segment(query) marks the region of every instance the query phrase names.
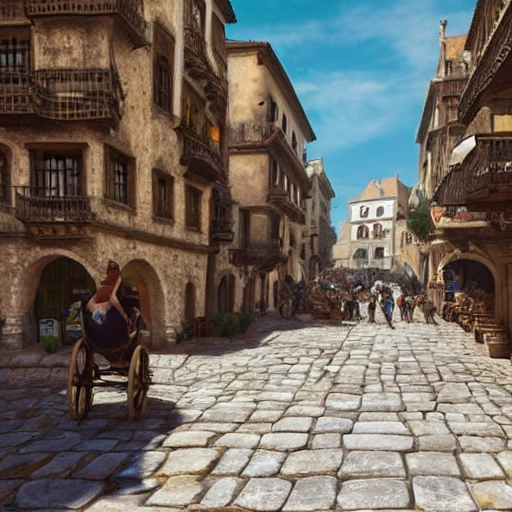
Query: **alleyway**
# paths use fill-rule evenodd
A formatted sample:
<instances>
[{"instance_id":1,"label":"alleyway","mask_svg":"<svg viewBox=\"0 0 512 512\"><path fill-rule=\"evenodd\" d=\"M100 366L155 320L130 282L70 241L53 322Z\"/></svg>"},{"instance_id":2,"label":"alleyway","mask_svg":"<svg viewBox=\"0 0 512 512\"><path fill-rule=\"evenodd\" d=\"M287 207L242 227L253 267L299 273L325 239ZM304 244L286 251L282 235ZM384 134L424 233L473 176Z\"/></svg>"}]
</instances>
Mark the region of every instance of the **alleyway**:
<instances>
[{"instance_id":1,"label":"alleyway","mask_svg":"<svg viewBox=\"0 0 512 512\"><path fill-rule=\"evenodd\" d=\"M317 325L279 321L271 316L254 327L248 336L232 341L200 341L177 347L179 353L151 355L154 379L145 419L135 423L126 419L126 395L113 389L97 391L89 419L78 425L68 417L63 390L69 351L43 357L35 350L24 355L0 353L0 420L0 510L62 510L70 508L90 512L119 511L176 511L194 503L204 505L203 509L232 506L251 511L286 511L419 510L455 512L486 510L512 510L512 367L510 361L489 359L485 345L475 344L470 334L440 320L440 326L397 323L394 331L383 324Z\"/></svg>"}]
</instances>

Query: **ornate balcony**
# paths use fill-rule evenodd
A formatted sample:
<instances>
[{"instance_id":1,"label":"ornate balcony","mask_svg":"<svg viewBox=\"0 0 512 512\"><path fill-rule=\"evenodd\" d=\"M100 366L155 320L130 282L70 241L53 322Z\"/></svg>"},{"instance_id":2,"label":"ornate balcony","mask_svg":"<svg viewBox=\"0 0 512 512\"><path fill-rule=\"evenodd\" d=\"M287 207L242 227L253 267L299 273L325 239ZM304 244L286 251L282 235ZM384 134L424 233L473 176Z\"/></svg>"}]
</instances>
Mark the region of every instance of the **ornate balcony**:
<instances>
[{"instance_id":1,"label":"ornate balcony","mask_svg":"<svg viewBox=\"0 0 512 512\"><path fill-rule=\"evenodd\" d=\"M234 237L233 226L233 221L228 219L214 219L211 224L210 235L211 240L219 242L232 242Z\"/></svg>"},{"instance_id":2,"label":"ornate balcony","mask_svg":"<svg viewBox=\"0 0 512 512\"><path fill-rule=\"evenodd\" d=\"M301 224L305 224L305 218L306 220L305 212L300 207L290 200L288 192L280 185L275 186L270 186L267 201L271 204L290 217L293 221Z\"/></svg>"},{"instance_id":3,"label":"ornate balcony","mask_svg":"<svg viewBox=\"0 0 512 512\"><path fill-rule=\"evenodd\" d=\"M90 198L82 196L47 197L36 195L37 191L28 187L14 187L15 193L15 216L25 224L30 234L40 238L80 238L86 236L86 226L93 222L96 215L92 212Z\"/></svg>"},{"instance_id":4,"label":"ornate balcony","mask_svg":"<svg viewBox=\"0 0 512 512\"><path fill-rule=\"evenodd\" d=\"M512 199L512 136L506 137L500 137L483 135L475 137L475 146L460 163L455 166L443 180L434 194L433 201L439 206L467 206L470 211L503 211Z\"/></svg>"},{"instance_id":5,"label":"ornate balcony","mask_svg":"<svg viewBox=\"0 0 512 512\"><path fill-rule=\"evenodd\" d=\"M176 130L183 136L183 152L180 159L180 163L187 167L186 175L191 178L211 182L225 182L227 177L226 171L222 164L220 153L209 140L207 140L188 128L179 126Z\"/></svg>"},{"instance_id":6,"label":"ornate balcony","mask_svg":"<svg viewBox=\"0 0 512 512\"><path fill-rule=\"evenodd\" d=\"M146 23L144 17L144 0L25 0L25 11L28 18L40 17L59 16L67 15L72 16L83 16L110 15L114 16L131 40L135 47L140 47L146 45L147 41L145 37Z\"/></svg>"},{"instance_id":7,"label":"ornate balcony","mask_svg":"<svg viewBox=\"0 0 512 512\"><path fill-rule=\"evenodd\" d=\"M120 107L120 102L123 97L121 87L114 73L108 69L42 69L34 72L35 82L35 110L38 115L45 118L64 121L85 120L105 120L117 124L121 116Z\"/></svg>"},{"instance_id":8,"label":"ornate balcony","mask_svg":"<svg viewBox=\"0 0 512 512\"><path fill-rule=\"evenodd\" d=\"M0 114L22 114L33 113L34 109L33 100L34 91L32 75L28 71L0 70Z\"/></svg>"},{"instance_id":9,"label":"ornate balcony","mask_svg":"<svg viewBox=\"0 0 512 512\"><path fill-rule=\"evenodd\" d=\"M266 246L252 246L244 248L234 249L230 249L230 262L236 266L256 266L261 270L269 271L276 267L279 264L286 260L282 253L278 240L269 240Z\"/></svg>"}]
</instances>

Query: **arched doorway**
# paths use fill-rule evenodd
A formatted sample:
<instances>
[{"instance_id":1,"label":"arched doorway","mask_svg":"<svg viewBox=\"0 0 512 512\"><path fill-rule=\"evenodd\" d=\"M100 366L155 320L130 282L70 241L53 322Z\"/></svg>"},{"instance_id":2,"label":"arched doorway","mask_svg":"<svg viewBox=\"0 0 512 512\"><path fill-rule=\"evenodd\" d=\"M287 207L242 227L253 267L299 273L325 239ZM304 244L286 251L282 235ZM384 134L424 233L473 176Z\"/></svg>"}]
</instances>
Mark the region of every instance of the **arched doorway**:
<instances>
[{"instance_id":1,"label":"arched doorway","mask_svg":"<svg viewBox=\"0 0 512 512\"><path fill-rule=\"evenodd\" d=\"M71 342L75 341L75 336L66 334L66 319L73 305L91 296L96 290L95 282L84 267L79 263L67 257L59 257L46 265L43 269L36 294L34 307L37 325L41 326L41 321L50 319L57 320L61 329L62 340Z\"/></svg>"},{"instance_id":2,"label":"arched doorway","mask_svg":"<svg viewBox=\"0 0 512 512\"><path fill-rule=\"evenodd\" d=\"M234 309L235 278L232 274L228 274L223 276L219 284L218 289L218 311L220 314L233 313Z\"/></svg>"},{"instance_id":3,"label":"arched doorway","mask_svg":"<svg viewBox=\"0 0 512 512\"><path fill-rule=\"evenodd\" d=\"M490 269L484 264L475 260L465 259L459 259L448 264L443 267L443 277L445 292L444 300L453 300L454 294L463 291L472 296L476 293L482 294L482 292L488 295L490 302L494 296L495 286L494 277Z\"/></svg>"},{"instance_id":4,"label":"arched doorway","mask_svg":"<svg viewBox=\"0 0 512 512\"><path fill-rule=\"evenodd\" d=\"M194 284L189 281L186 286L185 293L185 319L188 323L192 325L194 321L196 308L196 292Z\"/></svg>"}]
</instances>

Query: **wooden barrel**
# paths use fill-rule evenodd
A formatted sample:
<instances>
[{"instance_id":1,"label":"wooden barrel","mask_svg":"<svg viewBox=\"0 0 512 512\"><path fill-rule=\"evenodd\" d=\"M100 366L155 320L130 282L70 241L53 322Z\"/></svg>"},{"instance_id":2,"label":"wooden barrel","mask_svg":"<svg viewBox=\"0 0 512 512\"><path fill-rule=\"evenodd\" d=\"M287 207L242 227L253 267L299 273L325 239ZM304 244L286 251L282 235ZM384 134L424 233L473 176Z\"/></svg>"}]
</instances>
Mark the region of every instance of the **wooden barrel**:
<instances>
[{"instance_id":1,"label":"wooden barrel","mask_svg":"<svg viewBox=\"0 0 512 512\"><path fill-rule=\"evenodd\" d=\"M497 333L494 335L488 335L486 340L489 352L489 356L492 358L498 358L509 359L511 356L511 349L510 342L507 335L503 333Z\"/></svg>"}]
</instances>

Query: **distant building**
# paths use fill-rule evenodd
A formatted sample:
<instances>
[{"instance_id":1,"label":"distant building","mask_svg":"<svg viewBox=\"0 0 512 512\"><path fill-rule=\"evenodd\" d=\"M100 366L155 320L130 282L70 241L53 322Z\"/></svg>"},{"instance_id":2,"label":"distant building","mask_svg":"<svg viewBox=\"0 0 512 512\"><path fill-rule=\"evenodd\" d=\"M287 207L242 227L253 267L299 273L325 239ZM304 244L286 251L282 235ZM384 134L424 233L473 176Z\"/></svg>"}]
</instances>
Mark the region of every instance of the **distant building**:
<instances>
[{"instance_id":1,"label":"distant building","mask_svg":"<svg viewBox=\"0 0 512 512\"><path fill-rule=\"evenodd\" d=\"M343 266L349 268L377 268L390 271L399 261L398 257L402 243L403 235L407 230L407 224L406 215L409 190L397 177L372 180L359 197L349 201L349 219L341 228L338 242L333 249L336 266Z\"/></svg>"},{"instance_id":2,"label":"distant building","mask_svg":"<svg viewBox=\"0 0 512 512\"><path fill-rule=\"evenodd\" d=\"M331 200L336 196L325 171L323 159L319 158L308 162L306 168L310 183L310 188L308 196L304 203L306 214L306 228L304 232L302 255L308 275L308 279L312 279L332 263L332 252L333 246L336 242L336 235L331 224Z\"/></svg>"}]
</instances>

